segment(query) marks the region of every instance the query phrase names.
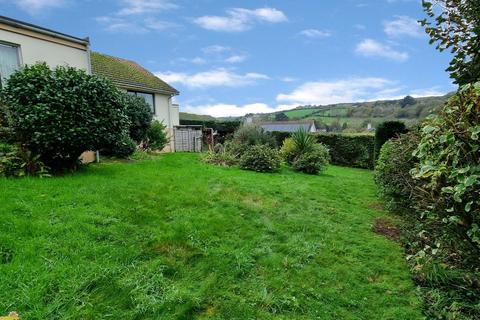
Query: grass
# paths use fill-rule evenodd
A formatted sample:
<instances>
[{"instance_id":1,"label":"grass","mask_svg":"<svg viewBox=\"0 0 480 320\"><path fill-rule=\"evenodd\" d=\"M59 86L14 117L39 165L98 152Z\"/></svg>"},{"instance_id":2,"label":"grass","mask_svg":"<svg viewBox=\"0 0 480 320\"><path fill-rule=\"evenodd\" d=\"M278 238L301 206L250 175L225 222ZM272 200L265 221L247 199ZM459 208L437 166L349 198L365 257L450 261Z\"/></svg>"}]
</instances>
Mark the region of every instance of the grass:
<instances>
[{"instance_id":1,"label":"grass","mask_svg":"<svg viewBox=\"0 0 480 320\"><path fill-rule=\"evenodd\" d=\"M376 208L375 190L370 171L332 166L320 177L298 174L285 169L276 174L262 174L202 164L194 154L169 154L145 161L94 165L75 175L50 179L0 180L0 315L16 310L25 319L421 319L421 309L400 246L372 231L372 223L387 214Z\"/></svg>"},{"instance_id":2,"label":"grass","mask_svg":"<svg viewBox=\"0 0 480 320\"><path fill-rule=\"evenodd\" d=\"M319 110L315 109L294 109L292 110L283 112L291 119L294 119L303 118Z\"/></svg>"}]
</instances>

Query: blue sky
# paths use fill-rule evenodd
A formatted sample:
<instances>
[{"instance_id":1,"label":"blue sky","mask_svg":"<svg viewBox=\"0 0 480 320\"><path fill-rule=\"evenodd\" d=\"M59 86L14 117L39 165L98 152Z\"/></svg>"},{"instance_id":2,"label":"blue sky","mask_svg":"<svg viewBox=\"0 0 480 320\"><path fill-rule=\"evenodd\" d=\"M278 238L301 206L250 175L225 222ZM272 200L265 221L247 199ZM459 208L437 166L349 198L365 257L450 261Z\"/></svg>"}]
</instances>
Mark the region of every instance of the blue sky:
<instances>
[{"instance_id":1,"label":"blue sky","mask_svg":"<svg viewBox=\"0 0 480 320\"><path fill-rule=\"evenodd\" d=\"M42 0L0 0L1 14L80 37L89 36L93 50L136 61L181 91L181 95L176 98L183 111L219 116L240 115L251 112L268 112L308 104L323 104L396 98L409 94L415 96L441 95L455 89L445 70L450 59L449 54L437 52L415 20L425 17L419 0L240 0Z\"/></svg>"}]
</instances>

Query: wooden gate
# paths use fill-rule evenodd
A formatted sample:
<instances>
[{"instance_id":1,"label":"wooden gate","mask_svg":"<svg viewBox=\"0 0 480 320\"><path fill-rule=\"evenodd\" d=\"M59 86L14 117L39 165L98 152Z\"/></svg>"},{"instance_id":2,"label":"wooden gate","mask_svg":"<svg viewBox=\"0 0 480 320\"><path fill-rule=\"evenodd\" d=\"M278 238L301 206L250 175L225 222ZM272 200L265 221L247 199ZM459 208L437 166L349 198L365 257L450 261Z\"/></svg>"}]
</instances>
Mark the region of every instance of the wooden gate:
<instances>
[{"instance_id":1,"label":"wooden gate","mask_svg":"<svg viewBox=\"0 0 480 320\"><path fill-rule=\"evenodd\" d=\"M174 143L176 152L202 152L202 126L191 126L178 126L174 127Z\"/></svg>"}]
</instances>

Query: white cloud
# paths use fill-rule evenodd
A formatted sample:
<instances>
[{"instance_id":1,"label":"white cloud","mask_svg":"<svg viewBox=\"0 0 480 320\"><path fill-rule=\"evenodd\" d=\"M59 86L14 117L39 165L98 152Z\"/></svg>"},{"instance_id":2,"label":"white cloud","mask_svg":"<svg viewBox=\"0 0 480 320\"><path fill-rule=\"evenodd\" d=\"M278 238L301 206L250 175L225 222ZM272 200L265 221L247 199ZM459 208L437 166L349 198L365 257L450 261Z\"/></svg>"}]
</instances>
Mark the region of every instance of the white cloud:
<instances>
[{"instance_id":1,"label":"white cloud","mask_svg":"<svg viewBox=\"0 0 480 320\"><path fill-rule=\"evenodd\" d=\"M289 83L287 82L293 82L298 81L298 79L293 77L287 77L289 76L280 78L281 81Z\"/></svg>"},{"instance_id":2,"label":"white cloud","mask_svg":"<svg viewBox=\"0 0 480 320\"><path fill-rule=\"evenodd\" d=\"M225 59L225 62L230 63L239 63L244 62L247 58L247 56L245 55L233 55Z\"/></svg>"},{"instance_id":3,"label":"white cloud","mask_svg":"<svg viewBox=\"0 0 480 320\"><path fill-rule=\"evenodd\" d=\"M343 103L370 100L386 89L392 89L393 82L387 79L381 78L370 77L366 78L358 78L344 79L335 81L311 82L306 83L300 86L290 93L277 95L277 101L285 102L296 105L322 105L338 103Z\"/></svg>"},{"instance_id":4,"label":"white cloud","mask_svg":"<svg viewBox=\"0 0 480 320\"><path fill-rule=\"evenodd\" d=\"M331 36L331 32L315 29L304 29L306 30L302 30L299 34L308 38L314 39L330 37Z\"/></svg>"},{"instance_id":5,"label":"white cloud","mask_svg":"<svg viewBox=\"0 0 480 320\"><path fill-rule=\"evenodd\" d=\"M171 0L120 0L121 8L110 15L98 17L95 20L102 25L107 32L119 32L132 34L164 31L174 27L178 27L178 24L156 18L153 14L158 12L177 8L178 6L172 3Z\"/></svg>"},{"instance_id":6,"label":"white cloud","mask_svg":"<svg viewBox=\"0 0 480 320\"><path fill-rule=\"evenodd\" d=\"M194 19L194 23L205 29L209 30L227 32L242 32L251 29L255 23L263 22L272 23L277 23L284 22L288 20L285 14L281 11L274 8L265 7L265 8L252 9L236 8L227 10L225 16L204 16Z\"/></svg>"},{"instance_id":7,"label":"white cloud","mask_svg":"<svg viewBox=\"0 0 480 320\"><path fill-rule=\"evenodd\" d=\"M176 60L184 62L190 62L196 64L208 64L206 63L215 64L234 64L244 62L248 58L248 54L244 52L236 52L231 48L226 46L216 45L201 48L202 54L199 58L198 56L192 59L184 58L180 58Z\"/></svg>"},{"instance_id":8,"label":"white cloud","mask_svg":"<svg viewBox=\"0 0 480 320\"><path fill-rule=\"evenodd\" d=\"M433 88L423 89L419 89L411 91L410 95L415 98L425 97L434 96L442 96L448 93L446 92L441 90L440 88L436 87L431 87Z\"/></svg>"},{"instance_id":9,"label":"white cloud","mask_svg":"<svg viewBox=\"0 0 480 320\"><path fill-rule=\"evenodd\" d=\"M215 117L234 116L243 116L249 113L268 113L277 111L282 110L281 106L275 107L271 107L266 104L262 103L256 103L243 105L227 104L223 104L211 104L195 106L189 105L182 107L182 111L195 113L200 114L210 115Z\"/></svg>"},{"instance_id":10,"label":"white cloud","mask_svg":"<svg viewBox=\"0 0 480 320\"><path fill-rule=\"evenodd\" d=\"M47 9L60 7L66 4L66 0L16 0L14 2L16 6L32 15L37 14Z\"/></svg>"},{"instance_id":11,"label":"white cloud","mask_svg":"<svg viewBox=\"0 0 480 320\"><path fill-rule=\"evenodd\" d=\"M396 16L395 20L384 22L384 31L388 36L393 37L400 37L404 36L420 38L424 35L420 25L416 19L406 16Z\"/></svg>"},{"instance_id":12,"label":"white cloud","mask_svg":"<svg viewBox=\"0 0 480 320\"><path fill-rule=\"evenodd\" d=\"M140 14L150 14L156 12L173 9L179 7L168 0L122 0L123 7L117 12L118 15L123 16L133 15Z\"/></svg>"},{"instance_id":13,"label":"white cloud","mask_svg":"<svg viewBox=\"0 0 480 320\"><path fill-rule=\"evenodd\" d=\"M95 18L97 22L104 26L104 30L114 33L120 32L133 34L138 33L147 33L153 31L157 32L162 31L176 27L178 26L173 23L166 21L158 20L154 18L146 18L141 20L123 19L125 18L107 16L103 16Z\"/></svg>"},{"instance_id":14,"label":"white cloud","mask_svg":"<svg viewBox=\"0 0 480 320\"><path fill-rule=\"evenodd\" d=\"M178 83L186 86L192 88L226 87L238 87L255 84L256 82L269 79L267 75L255 73L238 74L223 68L220 68L209 71L201 72L193 74L172 72L161 72L155 73L158 77L169 83Z\"/></svg>"},{"instance_id":15,"label":"white cloud","mask_svg":"<svg viewBox=\"0 0 480 320\"><path fill-rule=\"evenodd\" d=\"M366 39L358 44L355 51L359 54L368 57L379 57L401 62L408 60L409 54L405 52L398 51L394 49L390 46L386 44L384 44L372 39Z\"/></svg>"}]
</instances>

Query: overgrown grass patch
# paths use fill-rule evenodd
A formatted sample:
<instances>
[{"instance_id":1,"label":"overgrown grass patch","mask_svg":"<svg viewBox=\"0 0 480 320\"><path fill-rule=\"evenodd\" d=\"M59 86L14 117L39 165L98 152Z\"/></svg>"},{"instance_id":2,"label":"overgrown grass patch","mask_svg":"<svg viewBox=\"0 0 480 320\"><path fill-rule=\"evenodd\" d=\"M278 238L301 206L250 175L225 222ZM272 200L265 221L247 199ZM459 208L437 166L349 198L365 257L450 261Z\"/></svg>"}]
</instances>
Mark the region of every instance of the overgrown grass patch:
<instances>
[{"instance_id":1,"label":"overgrown grass patch","mask_svg":"<svg viewBox=\"0 0 480 320\"><path fill-rule=\"evenodd\" d=\"M371 230L375 220L386 215L383 211L370 208L376 201L371 171L332 166L320 176L310 176L283 169L280 173L264 174L202 164L196 154L169 154L138 162L94 165L76 175L47 179L0 179L0 315L14 310L27 319L421 319L420 307L400 246Z\"/></svg>"}]
</instances>

